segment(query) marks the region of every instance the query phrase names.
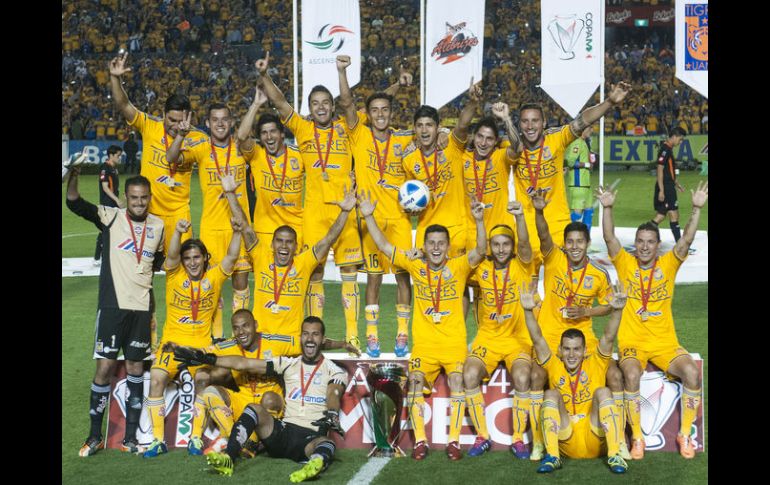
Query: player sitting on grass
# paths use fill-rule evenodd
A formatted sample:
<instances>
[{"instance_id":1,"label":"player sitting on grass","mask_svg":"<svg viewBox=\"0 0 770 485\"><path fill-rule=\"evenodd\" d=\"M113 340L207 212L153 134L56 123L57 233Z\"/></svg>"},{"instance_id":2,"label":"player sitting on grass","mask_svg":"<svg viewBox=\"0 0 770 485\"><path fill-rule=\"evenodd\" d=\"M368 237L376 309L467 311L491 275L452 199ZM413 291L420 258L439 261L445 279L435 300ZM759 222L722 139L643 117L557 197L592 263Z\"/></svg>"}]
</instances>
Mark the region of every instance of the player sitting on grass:
<instances>
[{"instance_id":1,"label":"player sitting on grass","mask_svg":"<svg viewBox=\"0 0 770 485\"><path fill-rule=\"evenodd\" d=\"M197 350L179 347L175 351L175 359L189 366L200 365L213 365L265 376L283 376L286 390L286 408L283 420L276 420L261 404L249 404L234 425L224 453L213 452L207 455L207 463L221 475L232 476L234 462L250 434L255 430L270 456L308 462L305 466L291 474L290 480L296 483L312 478L327 468L333 459L336 446L327 436L328 430L342 431L339 422L340 399L347 383L347 373L322 355L321 350L325 333L325 325L321 319L311 316L303 320L301 339L302 357L281 357L270 359L251 359L240 356L222 356Z\"/></svg>"}]
</instances>

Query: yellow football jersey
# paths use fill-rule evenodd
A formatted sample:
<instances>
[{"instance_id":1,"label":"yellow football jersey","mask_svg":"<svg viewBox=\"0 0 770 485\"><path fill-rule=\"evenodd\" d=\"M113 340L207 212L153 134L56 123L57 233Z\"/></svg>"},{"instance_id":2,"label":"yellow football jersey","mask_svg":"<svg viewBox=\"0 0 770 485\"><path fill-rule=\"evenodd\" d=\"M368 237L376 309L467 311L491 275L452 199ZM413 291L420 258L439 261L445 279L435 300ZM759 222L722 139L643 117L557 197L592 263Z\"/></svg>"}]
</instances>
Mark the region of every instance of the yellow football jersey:
<instances>
[{"instance_id":1,"label":"yellow football jersey","mask_svg":"<svg viewBox=\"0 0 770 485\"><path fill-rule=\"evenodd\" d=\"M152 197L149 206L149 212L154 214L167 215L173 214L189 209L192 164L181 164L175 167L170 167L166 159L166 152L173 142L173 138L166 136L163 121L137 110L136 117L127 123L138 130L142 137L142 152L140 166L140 174L150 180ZM208 138L206 134L198 130L194 130L189 132L183 143L183 149L190 148L205 142ZM174 187L167 184L172 178Z\"/></svg>"},{"instance_id":2,"label":"yellow football jersey","mask_svg":"<svg viewBox=\"0 0 770 485\"><path fill-rule=\"evenodd\" d=\"M424 228L432 224L440 224L448 227L460 224L465 224L469 210L469 203L463 186L461 158L465 148L454 136L450 136L448 147L444 151L439 150L426 157L419 148L413 148L403 154L403 166L407 180L415 179L426 183L431 192L430 202L425 210L419 215L418 228Z\"/></svg>"},{"instance_id":3,"label":"yellow football jersey","mask_svg":"<svg viewBox=\"0 0 770 485\"><path fill-rule=\"evenodd\" d=\"M590 355L585 358L575 375L570 375L562 361L553 352L546 362L537 362L547 371L550 388L559 390L566 408L570 416L576 416L581 418L589 416L594 392L598 389L606 385L606 373L612 356L603 355L597 346L594 346Z\"/></svg>"},{"instance_id":4,"label":"yellow football jersey","mask_svg":"<svg viewBox=\"0 0 770 485\"><path fill-rule=\"evenodd\" d=\"M375 140L372 128L364 124L360 116L356 127L349 131L350 146L355 160L355 173L358 190L370 190L373 199L377 201L374 215L377 220L394 219L402 217L408 217L403 211L398 202L399 187L407 180L403 169L401 157L405 149L412 142L412 131L398 131L390 129L390 137L386 140Z\"/></svg>"},{"instance_id":5,"label":"yellow football jersey","mask_svg":"<svg viewBox=\"0 0 770 485\"><path fill-rule=\"evenodd\" d=\"M391 260L393 264L408 271L411 275L414 289L413 336L413 354L445 355L441 353L462 352L467 351L466 327L463 313L462 296L466 283L472 269L467 255L447 260L443 269L436 271L430 271L430 283L428 279L428 267L426 261L418 259L410 261L405 255L402 249L395 248ZM438 309L434 302L438 295ZM440 320L436 320L435 314L440 315Z\"/></svg>"},{"instance_id":6,"label":"yellow football jersey","mask_svg":"<svg viewBox=\"0 0 770 485\"><path fill-rule=\"evenodd\" d=\"M611 290L611 280L607 271L588 258L587 265L579 269L568 271L568 258L562 249L554 246L548 255L544 256L544 296L541 310L538 319L543 335L549 345L556 345L560 342L561 334L569 328L576 328L582 331L586 339L586 347L590 348L598 342L593 331L591 316L575 319L563 318L562 308L568 306L567 299L572 296L571 306L593 307L594 299L598 299L600 304L607 304Z\"/></svg>"},{"instance_id":7,"label":"yellow football jersey","mask_svg":"<svg viewBox=\"0 0 770 485\"><path fill-rule=\"evenodd\" d=\"M352 157L350 149L346 124L341 120L334 120L331 128L317 128L314 122L301 117L298 113L294 112L287 118L280 120L294 133L303 160L306 176L306 188L305 207L312 207L325 217L335 219L338 213L338 207L324 203L343 199L343 187L351 188L352 183L350 175L352 168ZM322 168L323 160L326 160L325 168ZM328 180L322 176L325 172Z\"/></svg>"},{"instance_id":8,"label":"yellow football jersey","mask_svg":"<svg viewBox=\"0 0 770 485\"><path fill-rule=\"evenodd\" d=\"M489 158L484 160L475 160L473 150L463 150L461 161L463 168L463 184L469 200L478 199L477 195L481 193L481 200L486 206L484 213L484 224L487 231L499 224L506 224L513 228L515 224L513 216L507 212L507 206L510 197L508 183L510 168L513 161L508 158L506 148L498 148L491 153ZM475 231L476 223L469 210L467 216L467 226L469 231ZM449 137L454 138L454 133Z\"/></svg>"},{"instance_id":9,"label":"yellow football jersey","mask_svg":"<svg viewBox=\"0 0 770 485\"><path fill-rule=\"evenodd\" d=\"M508 265L508 269L496 270L492 260L486 259L474 269L470 279L480 287L480 299L478 309L478 331L477 338L482 337L492 342L514 336L525 339L531 343L520 302L520 291L522 283L531 281L533 269L531 264L524 264L517 258L513 258ZM498 301L502 301L502 312L498 313ZM505 319L500 324L497 319L499 313Z\"/></svg>"},{"instance_id":10,"label":"yellow football jersey","mask_svg":"<svg viewBox=\"0 0 770 485\"><path fill-rule=\"evenodd\" d=\"M245 349L234 339L230 339L211 346L208 351L219 356L240 356L253 359L271 359L280 355L274 349L287 343L299 349L299 337L277 334L265 334L257 331L256 337L258 344L255 349L250 351ZM274 385L280 380L276 377L269 377L236 370L232 370L231 372L240 392L255 392L261 387Z\"/></svg>"},{"instance_id":11,"label":"yellow football jersey","mask_svg":"<svg viewBox=\"0 0 770 485\"><path fill-rule=\"evenodd\" d=\"M201 232L204 226L207 230L228 230L232 228L230 221L232 214L227 200L224 196L221 186L221 176L229 172L235 176L235 182L239 184L235 193L237 199L245 214L249 214L246 184L246 171L247 161L244 156L237 148L235 141L231 139L227 146L222 147L216 146L210 139L205 142L184 149L182 153L186 165L197 161L200 186L203 199L203 205L201 217Z\"/></svg>"},{"instance_id":12,"label":"yellow football jersey","mask_svg":"<svg viewBox=\"0 0 770 485\"><path fill-rule=\"evenodd\" d=\"M267 151L255 143L253 149L243 153L250 161L256 198L255 216L253 224L254 230L261 233L274 233L275 229L283 225L288 225L295 228L301 228L303 213L304 167L301 154L296 146L286 144L284 154L275 158L268 156Z\"/></svg>"},{"instance_id":13,"label":"yellow football jersey","mask_svg":"<svg viewBox=\"0 0 770 485\"><path fill-rule=\"evenodd\" d=\"M313 247L295 256L290 267L274 267L275 258L270 241L261 241L248 250L251 257L255 283L253 297L254 304L252 313L257 321L260 329L267 333L276 333L293 336L299 336L301 332L301 326L304 315L304 301L312 272L319 262ZM280 287L280 293L276 302L275 287Z\"/></svg>"},{"instance_id":14,"label":"yellow football jersey","mask_svg":"<svg viewBox=\"0 0 770 485\"><path fill-rule=\"evenodd\" d=\"M676 275L683 261L679 259L673 250L657 258L655 268L640 269L636 258L622 248L612 261L618 273L618 279L622 282L628 297L627 303L623 311L622 320L618 334L619 345L644 349L646 344L658 346L663 342L671 343L672 346L679 346L675 330L672 312L672 301L674 294ZM649 300L647 306L647 320L642 322L642 290L647 296L649 287Z\"/></svg>"},{"instance_id":15,"label":"yellow football jersey","mask_svg":"<svg viewBox=\"0 0 770 485\"><path fill-rule=\"evenodd\" d=\"M173 341L181 345L200 346L201 341L210 341L211 327L224 281L229 278L230 274L224 272L220 265L215 265L207 270L199 281L191 281L188 276L181 262L176 268L166 270L166 319L163 331L163 341Z\"/></svg>"},{"instance_id":16,"label":"yellow football jersey","mask_svg":"<svg viewBox=\"0 0 770 485\"><path fill-rule=\"evenodd\" d=\"M568 124L561 127L545 130L542 148L538 148L532 151L524 149L514 164L513 170L516 198L522 203L530 234L536 234L535 219L535 212L530 199L527 195L532 189L543 188L548 190L547 198L551 201L544 209L545 217L552 229L562 230L564 226L558 227L560 222L569 223L570 219L563 174L564 160L564 153L568 145L576 138ZM539 241L534 237L536 245L539 247Z\"/></svg>"}]
</instances>

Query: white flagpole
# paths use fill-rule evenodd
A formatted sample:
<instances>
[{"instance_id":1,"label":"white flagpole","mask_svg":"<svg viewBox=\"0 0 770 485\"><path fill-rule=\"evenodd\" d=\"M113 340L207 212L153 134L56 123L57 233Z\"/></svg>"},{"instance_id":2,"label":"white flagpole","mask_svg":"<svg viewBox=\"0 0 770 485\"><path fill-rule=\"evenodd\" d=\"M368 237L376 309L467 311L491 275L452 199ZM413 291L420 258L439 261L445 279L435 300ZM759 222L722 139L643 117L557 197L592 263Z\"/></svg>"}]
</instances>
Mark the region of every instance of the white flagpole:
<instances>
[{"instance_id":1,"label":"white flagpole","mask_svg":"<svg viewBox=\"0 0 770 485\"><path fill-rule=\"evenodd\" d=\"M297 25L298 21L297 8L297 0L293 0L293 74L293 103L294 111L298 113L299 111L299 103L298 105L299 95L298 58L298 32Z\"/></svg>"},{"instance_id":2,"label":"white flagpole","mask_svg":"<svg viewBox=\"0 0 770 485\"><path fill-rule=\"evenodd\" d=\"M600 103L605 101L605 48L606 26L606 16L605 3L603 0L600 7L601 29L601 44L600 51L601 55L600 66L601 77L600 90ZM599 170L599 185L603 187L604 177L604 129L605 117L600 117L599 132L599 148L598 152L600 165ZM602 228L603 215L603 211L600 204L599 211L599 227Z\"/></svg>"},{"instance_id":3,"label":"white flagpole","mask_svg":"<svg viewBox=\"0 0 770 485\"><path fill-rule=\"evenodd\" d=\"M425 78L426 52L425 24L426 20L425 16L426 12L426 4L427 0L421 0L420 3L421 12L420 17L420 37L421 41L420 52L421 52L420 59L421 79L420 77L420 105L423 105L425 101L425 92L426 82Z\"/></svg>"}]
</instances>

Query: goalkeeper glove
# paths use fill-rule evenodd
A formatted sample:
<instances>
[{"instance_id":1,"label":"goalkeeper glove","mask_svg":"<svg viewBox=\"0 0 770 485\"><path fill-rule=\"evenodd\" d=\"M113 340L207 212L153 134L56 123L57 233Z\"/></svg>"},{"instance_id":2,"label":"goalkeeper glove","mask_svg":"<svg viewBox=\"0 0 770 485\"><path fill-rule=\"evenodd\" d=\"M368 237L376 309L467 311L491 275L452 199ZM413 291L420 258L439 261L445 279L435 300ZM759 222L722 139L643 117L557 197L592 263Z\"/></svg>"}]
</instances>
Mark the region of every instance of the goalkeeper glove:
<instances>
[{"instance_id":1,"label":"goalkeeper glove","mask_svg":"<svg viewBox=\"0 0 770 485\"><path fill-rule=\"evenodd\" d=\"M177 347L174 351L174 360L179 362L188 366L195 366L206 365L215 366L217 358L216 354L210 353L206 353L202 350L185 347Z\"/></svg>"},{"instance_id":2,"label":"goalkeeper glove","mask_svg":"<svg viewBox=\"0 0 770 485\"><path fill-rule=\"evenodd\" d=\"M330 430L336 432L344 438L344 431L340 425L339 416L339 410L327 410L323 412L324 417L311 423L313 425L319 427L319 433L326 435Z\"/></svg>"}]
</instances>

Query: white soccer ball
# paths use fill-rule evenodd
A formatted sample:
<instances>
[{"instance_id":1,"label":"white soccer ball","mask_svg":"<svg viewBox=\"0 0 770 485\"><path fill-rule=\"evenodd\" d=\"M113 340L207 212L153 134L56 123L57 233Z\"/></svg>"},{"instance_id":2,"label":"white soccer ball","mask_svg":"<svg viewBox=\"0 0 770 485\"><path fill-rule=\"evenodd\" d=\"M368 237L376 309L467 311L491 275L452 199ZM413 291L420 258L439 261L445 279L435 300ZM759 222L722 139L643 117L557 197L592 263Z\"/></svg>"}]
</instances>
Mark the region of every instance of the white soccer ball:
<instances>
[{"instance_id":1,"label":"white soccer ball","mask_svg":"<svg viewBox=\"0 0 770 485\"><path fill-rule=\"evenodd\" d=\"M420 211L426 208L430 200L430 191L426 184L418 180L407 180L399 189L399 194L398 199L402 208L407 211Z\"/></svg>"}]
</instances>

